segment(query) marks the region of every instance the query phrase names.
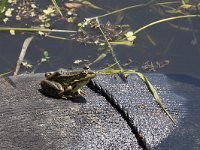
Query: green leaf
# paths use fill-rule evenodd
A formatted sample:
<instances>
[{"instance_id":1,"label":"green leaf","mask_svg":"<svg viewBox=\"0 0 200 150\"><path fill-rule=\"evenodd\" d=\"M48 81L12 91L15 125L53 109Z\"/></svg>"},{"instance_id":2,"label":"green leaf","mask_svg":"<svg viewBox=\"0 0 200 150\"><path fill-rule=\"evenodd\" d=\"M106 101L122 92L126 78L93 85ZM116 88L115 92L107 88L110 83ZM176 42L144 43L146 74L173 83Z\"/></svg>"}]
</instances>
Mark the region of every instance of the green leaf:
<instances>
[{"instance_id":1,"label":"green leaf","mask_svg":"<svg viewBox=\"0 0 200 150\"><path fill-rule=\"evenodd\" d=\"M48 51L45 50L43 51L42 52L44 56L45 57L41 58L41 62L45 62L49 60L50 58L48 54Z\"/></svg>"},{"instance_id":2,"label":"green leaf","mask_svg":"<svg viewBox=\"0 0 200 150\"><path fill-rule=\"evenodd\" d=\"M4 9L5 8L8 1L9 0L1 0L0 3L0 16L1 16Z\"/></svg>"},{"instance_id":3,"label":"green leaf","mask_svg":"<svg viewBox=\"0 0 200 150\"><path fill-rule=\"evenodd\" d=\"M97 63L98 62L104 59L107 55L106 53L103 53L95 59L91 64Z\"/></svg>"}]
</instances>

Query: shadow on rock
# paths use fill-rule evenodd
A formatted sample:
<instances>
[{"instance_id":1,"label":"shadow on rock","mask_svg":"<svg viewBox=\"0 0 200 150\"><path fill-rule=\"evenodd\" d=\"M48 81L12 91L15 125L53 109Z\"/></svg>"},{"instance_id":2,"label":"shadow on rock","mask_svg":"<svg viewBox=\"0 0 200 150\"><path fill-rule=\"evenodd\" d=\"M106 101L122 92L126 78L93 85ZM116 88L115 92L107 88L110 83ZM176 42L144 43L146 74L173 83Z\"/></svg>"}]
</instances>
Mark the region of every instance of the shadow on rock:
<instances>
[{"instance_id":1,"label":"shadow on rock","mask_svg":"<svg viewBox=\"0 0 200 150\"><path fill-rule=\"evenodd\" d=\"M40 89L38 91L45 96L50 98L54 98L60 100L69 100L73 102L74 103L86 103L86 99L85 98L81 96L79 96L71 97L73 96L69 97L63 98L65 97L62 98L54 96L48 95L44 90Z\"/></svg>"}]
</instances>

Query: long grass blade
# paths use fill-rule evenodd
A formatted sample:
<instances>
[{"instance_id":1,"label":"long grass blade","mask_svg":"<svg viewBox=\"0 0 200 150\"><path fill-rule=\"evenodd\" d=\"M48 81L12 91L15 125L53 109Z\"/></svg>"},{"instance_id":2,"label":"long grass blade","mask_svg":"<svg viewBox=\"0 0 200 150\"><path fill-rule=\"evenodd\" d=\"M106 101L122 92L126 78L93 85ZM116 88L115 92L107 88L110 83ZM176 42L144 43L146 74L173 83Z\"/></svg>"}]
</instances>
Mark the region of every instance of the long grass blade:
<instances>
[{"instance_id":1,"label":"long grass blade","mask_svg":"<svg viewBox=\"0 0 200 150\"><path fill-rule=\"evenodd\" d=\"M159 20L156 21L146 25L140 28L134 32L134 36L135 35L140 32L147 28L160 23L167 22L167 21L179 19L186 18L200 17L200 15L185 15L183 16L177 16L163 19Z\"/></svg>"},{"instance_id":2,"label":"long grass blade","mask_svg":"<svg viewBox=\"0 0 200 150\"><path fill-rule=\"evenodd\" d=\"M0 78L5 76L6 75L10 74L12 71L8 71L10 72L7 72L0 74Z\"/></svg>"},{"instance_id":3,"label":"long grass blade","mask_svg":"<svg viewBox=\"0 0 200 150\"><path fill-rule=\"evenodd\" d=\"M153 0L149 2L145 4L146 3L142 4L134 5L130 6L120 9L107 13L102 15L90 18L86 18L86 20L89 19L87 20L97 19L95 18L100 18L115 14L121 12L131 9L141 7L147 6L153 3L155 0Z\"/></svg>"},{"instance_id":4,"label":"long grass blade","mask_svg":"<svg viewBox=\"0 0 200 150\"><path fill-rule=\"evenodd\" d=\"M62 30L52 29L38 28L20 28L6 27L0 27L0 31L8 31L12 30L17 31L22 31L37 32L41 31L44 32L52 32L67 33L74 33L78 31L68 30Z\"/></svg>"},{"instance_id":5,"label":"long grass blade","mask_svg":"<svg viewBox=\"0 0 200 150\"><path fill-rule=\"evenodd\" d=\"M57 0L52 0L52 2L57 10L62 17L63 15L56 1Z\"/></svg>"},{"instance_id":6,"label":"long grass blade","mask_svg":"<svg viewBox=\"0 0 200 150\"><path fill-rule=\"evenodd\" d=\"M166 110L160 98L159 97L158 93L157 92L153 86L144 74L137 72L134 73L139 76L143 81L146 85L151 93L155 99L156 102L159 106L167 115L174 124L175 122L173 118L170 113Z\"/></svg>"},{"instance_id":7,"label":"long grass blade","mask_svg":"<svg viewBox=\"0 0 200 150\"><path fill-rule=\"evenodd\" d=\"M127 74L136 74L145 84L150 92L153 96L155 100L155 101L159 106L162 110L162 111L166 113L166 114L173 123L175 123L174 119L173 118L166 108L164 106L157 92L153 86L144 74L137 72L134 70L116 70L112 69L108 70L102 69L104 70L100 70L96 73L103 74L118 74L122 73Z\"/></svg>"}]
</instances>

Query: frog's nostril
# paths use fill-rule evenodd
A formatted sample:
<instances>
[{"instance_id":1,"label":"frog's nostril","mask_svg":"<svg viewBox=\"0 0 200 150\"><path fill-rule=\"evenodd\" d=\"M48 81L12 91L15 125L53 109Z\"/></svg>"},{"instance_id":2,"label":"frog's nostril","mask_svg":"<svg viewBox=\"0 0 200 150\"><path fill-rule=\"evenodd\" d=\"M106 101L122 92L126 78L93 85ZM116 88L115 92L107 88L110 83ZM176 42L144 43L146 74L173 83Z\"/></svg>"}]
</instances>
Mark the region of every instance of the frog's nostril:
<instances>
[{"instance_id":1,"label":"frog's nostril","mask_svg":"<svg viewBox=\"0 0 200 150\"><path fill-rule=\"evenodd\" d=\"M45 73L45 77L47 77L49 74L50 73Z\"/></svg>"}]
</instances>

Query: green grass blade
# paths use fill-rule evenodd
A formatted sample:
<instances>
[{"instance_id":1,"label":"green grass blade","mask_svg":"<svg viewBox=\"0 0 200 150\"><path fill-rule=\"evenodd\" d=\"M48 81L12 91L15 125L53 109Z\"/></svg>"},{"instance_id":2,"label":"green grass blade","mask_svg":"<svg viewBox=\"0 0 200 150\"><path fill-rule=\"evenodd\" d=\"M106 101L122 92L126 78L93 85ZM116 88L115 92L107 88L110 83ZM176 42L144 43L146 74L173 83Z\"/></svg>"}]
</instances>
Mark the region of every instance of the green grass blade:
<instances>
[{"instance_id":1,"label":"green grass blade","mask_svg":"<svg viewBox=\"0 0 200 150\"><path fill-rule=\"evenodd\" d=\"M147 3L143 3L138 5L129 6L121 9L118 9L116 10L102 15L93 17L91 18L84 18L90 20L98 18L98 19L104 17L118 13L131 9L141 7L148 6L154 2L156 0L151 0L151 1Z\"/></svg>"},{"instance_id":2,"label":"green grass blade","mask_svg":"<svg viewBox=\"0 0 200 150\"><path fill-rule=\"evenodd\" d=\"M57 0L52 0L52 2L57 10L62 17L63 15L56 1Z\"/></svg>"},{"instance_id":3,"label":"green grass blade","mask_svg":"<svg viewBox=\"0 0 200 150\"><path fill-rule=\"evenodd\" d=\"M44 32L52 32L67 33L74 33L78 31L68 30L62 30L52 29L38 28L21 28L7 27L0 27L0 31L8 31L12 30L17 31L22 31L37 32L41 31Z\"/></svg>"},{"instance_id":4,"label":"green grass blade","mask_svg":"<svg viewBox=\"0 0 200 150\"><path fill-rule=\"evenodd\" d=\"M169 112L165 109L163 104L160 98L159 97L157 92L153 86L144 74L137 72L134 73L139 76L143 81L146 85L151 93L155 99L155 100L159 106L167 115L174 124L175 122L173 118Z\"/></svg>"},{"instance_id":5,"label":"green grass blade","mask_svg":"<svg viewBox=\"0 0 200 150\"><path fill-rule=\"evenodd\" d=\"M135 35L140 32L147 28L160 23L165 22L172 20L180 19L185 18L200 17L200 15L185 15L183 16L177 16L163 19L159 20L156 21L146 25L140 28L134 32L134 36Z\"/></svg>"},{"instance_id":6,"label":"green grass blade","mask_svg":"<svg viewBox=\"0 0 200 150\"><path fill-rule=\"evenodd\" d=\"M103 69L101 70L100 70L96 73L103 74L117 74L121 73L130 74L137 74L135 75L139 76L140 79L143 80L143 81L147 87L148 89L151 93L155 99L156 102L159 106L166 114L175 125L175 122L173 118L170 113L166 110L157 92L153 86L144 74L137 72L134 70L117 70L111 69L107 70Z\"/></svg>"},{"instance_id":7,"label":"green grass blade","mask_svg":"<svg viewBox=\"0 0 200 150\"><path fill-rule=\"evenodd\" d=\"M0 74L0 78L11 73L13 71L11 71L4 73Z\"/></svg>"}]
</instances>

